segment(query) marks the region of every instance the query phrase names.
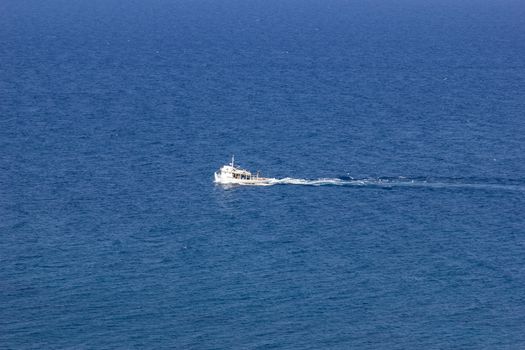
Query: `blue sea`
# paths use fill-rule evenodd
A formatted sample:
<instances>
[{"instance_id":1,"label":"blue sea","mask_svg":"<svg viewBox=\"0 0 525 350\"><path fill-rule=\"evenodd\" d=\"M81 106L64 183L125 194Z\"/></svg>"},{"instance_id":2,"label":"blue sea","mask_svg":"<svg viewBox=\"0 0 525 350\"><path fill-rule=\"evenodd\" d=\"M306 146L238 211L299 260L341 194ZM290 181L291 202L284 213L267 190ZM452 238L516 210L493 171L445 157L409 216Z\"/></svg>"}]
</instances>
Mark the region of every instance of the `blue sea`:
<instances>
[{"instance_id":1,"label":"blue sea","mask_svg":"<svg viewBox=\"0 0 525 350\"><path fill-rule=\"evenodd\" d=\"M0 9L0 349L525 349L525 2L516 0L417 1L413 0L89 0L1 0ZM284 181L268 187L214 185L213 173L234 155L238 165Z\"/></svg>"}]
</instances>

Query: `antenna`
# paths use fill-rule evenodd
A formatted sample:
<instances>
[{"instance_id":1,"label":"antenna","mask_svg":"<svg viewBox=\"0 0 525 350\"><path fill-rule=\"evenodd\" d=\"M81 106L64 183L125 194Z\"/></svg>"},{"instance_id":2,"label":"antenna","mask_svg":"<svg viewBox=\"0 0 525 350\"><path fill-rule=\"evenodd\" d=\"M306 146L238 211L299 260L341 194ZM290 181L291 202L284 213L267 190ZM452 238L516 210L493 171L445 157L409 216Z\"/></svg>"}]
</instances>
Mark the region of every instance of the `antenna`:
<instances>
[{"instance_id":1,"label":"antenna","mask_svg":"<svg viewBox=\"0 0 525 350\"><path fill-rule=\"evenodd\" d=\"M234 155L232 155L232 157L231 166L234 167Z\"/></svg>"}]
</instances>

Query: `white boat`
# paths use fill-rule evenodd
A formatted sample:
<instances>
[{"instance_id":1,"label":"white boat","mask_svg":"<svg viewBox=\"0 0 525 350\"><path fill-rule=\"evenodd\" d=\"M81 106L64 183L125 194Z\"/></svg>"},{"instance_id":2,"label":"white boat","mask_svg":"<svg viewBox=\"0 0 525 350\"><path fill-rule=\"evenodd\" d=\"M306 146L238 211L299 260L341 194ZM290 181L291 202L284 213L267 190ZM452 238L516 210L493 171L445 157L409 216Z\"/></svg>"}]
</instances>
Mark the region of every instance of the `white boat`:
<instances>
[{"instance_id":1,"label":"white boat","mask_svg":"<svg viewBox=\"0 0 525 350\"><path fill-rule=\"evenodd\" d=\"M214 173L215 183L226 184L251 185L271 185L271 181L276 179L260 177L258 172L254 175L249 171L236 166L235 166L234 162L234 158L232 155L232 160L230 164L222 166L218 171Z\"/></svg>"}]
</instances>

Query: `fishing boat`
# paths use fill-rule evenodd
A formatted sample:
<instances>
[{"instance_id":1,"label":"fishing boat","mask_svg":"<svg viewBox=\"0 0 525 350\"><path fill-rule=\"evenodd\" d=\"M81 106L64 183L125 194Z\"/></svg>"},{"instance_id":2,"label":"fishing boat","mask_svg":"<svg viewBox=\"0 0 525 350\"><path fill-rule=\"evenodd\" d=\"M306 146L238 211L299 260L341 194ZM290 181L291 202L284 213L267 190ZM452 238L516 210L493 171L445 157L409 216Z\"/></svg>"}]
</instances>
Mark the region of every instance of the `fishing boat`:
<instances>
[{"instance_id":1,"label":"fishing boat","mask_svg":"<svg viewBox=\"0 0 525 350\"><path fill-rule=\"evenodd\" d=\"M247 170L239 167L234 164L234 156L232 156L231 163L227 165L223 165L218 171L214 173L215 183L226 184L251 185L270 185L271 180L275 180L271 178L260 177L258 172L254 174Z\"/></svg>"}]
</instances>

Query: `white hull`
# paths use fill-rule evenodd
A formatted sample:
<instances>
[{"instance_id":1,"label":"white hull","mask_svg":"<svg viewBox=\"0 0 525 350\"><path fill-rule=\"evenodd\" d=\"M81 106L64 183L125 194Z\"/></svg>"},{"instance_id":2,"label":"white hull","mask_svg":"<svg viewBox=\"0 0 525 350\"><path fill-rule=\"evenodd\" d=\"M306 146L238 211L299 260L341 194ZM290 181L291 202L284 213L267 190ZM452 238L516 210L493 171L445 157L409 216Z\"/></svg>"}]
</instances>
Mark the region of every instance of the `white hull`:
<instances>
[{"instance_id":1,"label":"white hull","mask_svg":"<svg viewBox=\"0 0 525 350\"><path fill-rule=\"evenodd\" d=\"M237 179L232 177L222 176L215 172L214 175L215 183L219 184L230 185L240 185L263 186L268 186L272 185L272 181L276 179L269 178L247 179Z\"/></svg>"}]
</instances>

